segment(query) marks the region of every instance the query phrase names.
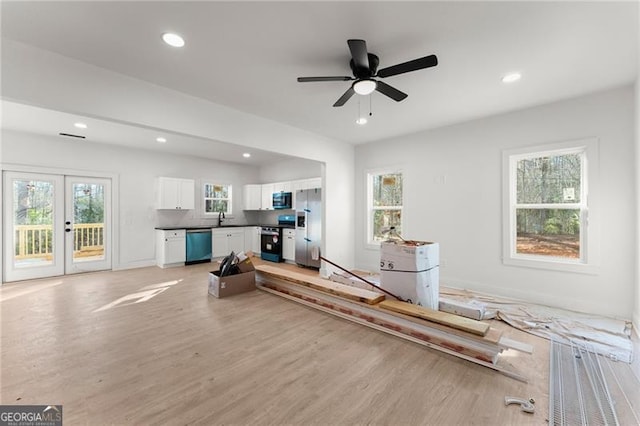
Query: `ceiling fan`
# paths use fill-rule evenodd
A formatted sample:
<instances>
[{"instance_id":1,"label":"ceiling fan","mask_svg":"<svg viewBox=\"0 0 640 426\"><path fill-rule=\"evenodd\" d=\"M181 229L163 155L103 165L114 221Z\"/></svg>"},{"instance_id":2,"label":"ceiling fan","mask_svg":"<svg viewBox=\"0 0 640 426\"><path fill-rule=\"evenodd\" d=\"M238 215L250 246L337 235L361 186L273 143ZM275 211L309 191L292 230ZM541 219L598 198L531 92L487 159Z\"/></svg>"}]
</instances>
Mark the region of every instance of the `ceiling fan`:
<instances>
[{"instance_id":1,"label":"ceiling fan","mask_svg":"<svg viewBox=\"0 0 640 426\"><path fill-rule=\"evenodd\" d=\"M350 66L352 70L353 76L313 77L298 77L297 82L345 81L354 81L349 89L335 102L334 107L343 106L354 94L367 95L375 91L379 92L398 102L406 98L407 94L375 78L383 78L436 66L439 62L434 54L395 65L378 70L379 60L378 56L367 52L366 41L357 39L349 39L348 44L351 54Z\"/></svg>"}]
</instances>

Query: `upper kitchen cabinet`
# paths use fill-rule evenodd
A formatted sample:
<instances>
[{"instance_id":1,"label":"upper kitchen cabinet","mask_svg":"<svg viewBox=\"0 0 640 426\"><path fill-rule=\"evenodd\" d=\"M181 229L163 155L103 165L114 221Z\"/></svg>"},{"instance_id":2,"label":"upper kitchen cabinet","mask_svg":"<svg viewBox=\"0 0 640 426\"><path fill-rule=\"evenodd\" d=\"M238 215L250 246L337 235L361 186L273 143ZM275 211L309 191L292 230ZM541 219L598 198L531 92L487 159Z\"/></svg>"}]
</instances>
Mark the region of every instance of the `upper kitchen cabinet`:
<instances>
[{"instance_id":1,"label":"upper kitchen cabinet","mask_svg":"<svg viewBox=\"0 0 640 426\"><path fill-rule=\"evenodd\" d=\"M321 179L322 178L318 177L316 178L312 178L294 181L293 183L294 187L293 186L293 191L309 189L321 188Z\"/></svg>"},{"instance_id":2,"label":"upper kitchen cabinet","mask_svg":"<svg viewBox=\"0 0 640 426\"><path fill-rule=\"evenodd\" d=\"M243 210L258 210L262 209L262 185L258 184L249 184L243 186Z\"/></svg>"},{"instance_id":3,"label":"upper kitchen cabinet","mask_svg":"<svg viewBox=\"0 0 640 426\"><path fill-rule=\"evenodd\" d=\"M277 192L275 193L282 192L292 192L292 182L279 182L273 184L273 191L271 192Z\"/></svg>"},{"instance_id":4,"label":"upper kitchen cabinet","mask_svg":"<svg viewBox=\"0 0 640 426\"><path fill-rule=\"evenodd\" d=\"M157 182L158 190L157 209L167 209L174 210L195 209L195 181L190 179L163 177L158 177Z\"/></svg>"},{"instance_id":5,"label":"upper kitchen cabinet","mask_svg":"<svg viewBox=\"0 0 640 426\"><path fill-rule=\"evenodd\" d=\"M274 184L261 184L261 206L262 210L273 210L273 200Z\"/></svg>"}]
</instances>

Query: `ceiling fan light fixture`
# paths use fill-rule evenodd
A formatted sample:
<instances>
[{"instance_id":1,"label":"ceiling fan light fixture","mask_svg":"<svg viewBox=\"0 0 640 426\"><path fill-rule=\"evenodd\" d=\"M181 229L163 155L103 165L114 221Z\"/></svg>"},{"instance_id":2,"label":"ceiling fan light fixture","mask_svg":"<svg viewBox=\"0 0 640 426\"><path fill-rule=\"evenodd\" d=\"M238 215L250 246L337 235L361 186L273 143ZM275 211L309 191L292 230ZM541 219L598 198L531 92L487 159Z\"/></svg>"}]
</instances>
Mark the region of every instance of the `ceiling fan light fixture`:
<instances>
[{"instance_id":1,"label":"ceiling fan light fixture","mask_svg":"<svg viewBox=\"0 0 640 426\"><path fill-rule=\"evenodd\" d=\"M368 95L377 89L377 84L376 80L366 79L356 81L353 85L353 88L356 93L360 95Z\"/></svg>"}]
</instances>

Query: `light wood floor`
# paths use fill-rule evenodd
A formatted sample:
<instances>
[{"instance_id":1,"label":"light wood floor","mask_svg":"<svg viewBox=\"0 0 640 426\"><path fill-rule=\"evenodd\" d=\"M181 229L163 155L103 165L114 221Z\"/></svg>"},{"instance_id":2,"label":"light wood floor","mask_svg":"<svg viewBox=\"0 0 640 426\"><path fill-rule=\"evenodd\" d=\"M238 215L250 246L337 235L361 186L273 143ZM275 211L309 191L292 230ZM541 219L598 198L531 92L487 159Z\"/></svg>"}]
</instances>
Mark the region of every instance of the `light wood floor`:
<instances>
[{"instance_id":1,"label":"light wood floor","mask_svg":"<svg viewBox=\"0 0 640 426\"><path fill-rule=\"evenodd\" d=\"M203 264L169 269L152 268L88 274L10 284L0 287L1 331L1 404L62 404L65 424L398 424L476 425L524 424L545 425L548 413L548 342L495 321L491 325L505 330L505 336L534 345L534 356L507 350L500 363L530 377L528 385L474 364L329 315L258 290L220 300L207 295L208 272L214 265ZM504 406L504 396L535 398L536 413L522 413L517 405ZM137 293L137 297L108 308L104 308L124 296Z\"/></svg>"}]
</instances>

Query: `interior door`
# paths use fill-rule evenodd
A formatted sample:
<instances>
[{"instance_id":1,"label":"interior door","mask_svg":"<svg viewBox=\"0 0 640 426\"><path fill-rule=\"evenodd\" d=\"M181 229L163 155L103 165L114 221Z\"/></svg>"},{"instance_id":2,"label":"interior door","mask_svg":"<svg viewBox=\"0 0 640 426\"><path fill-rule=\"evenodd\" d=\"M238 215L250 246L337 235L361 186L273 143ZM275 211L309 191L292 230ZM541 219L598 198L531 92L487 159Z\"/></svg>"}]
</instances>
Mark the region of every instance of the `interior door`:
<instances>
[{"instance_id":1,"label":"interior door","mask_svg":"<svg viewBox=\"0 0 640 426\"><path fill-rule=\"evenodd\" d=\"M65 181L65 222L64 226L65 238L65 273L68 274L111 269L111 181L107 179L75 176L66 176Z\"/></svg>"},{"instance_id":2,"label":"interior door","mask_svg":"<svg viewBox=\"0 0 640 426\"><path fill-rule=\"evenodd\" d=\"M64 177L59 175L11 172L4 172L4 243L4 281L13 281L63 275L65 266L64 257Z\"/></svg>"}]
</instances>

